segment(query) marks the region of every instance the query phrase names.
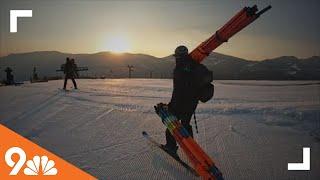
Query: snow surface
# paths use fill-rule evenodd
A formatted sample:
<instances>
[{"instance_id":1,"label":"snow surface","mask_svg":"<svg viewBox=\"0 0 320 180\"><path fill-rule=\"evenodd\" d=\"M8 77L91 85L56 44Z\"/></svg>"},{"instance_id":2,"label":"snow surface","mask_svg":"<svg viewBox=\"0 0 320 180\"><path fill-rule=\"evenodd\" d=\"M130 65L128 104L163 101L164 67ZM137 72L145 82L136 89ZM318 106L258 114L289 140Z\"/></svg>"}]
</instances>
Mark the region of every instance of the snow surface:
<instances>
[{"instance_id":1,"label":"snow surface","mask_svg":"<svg viewBox=\"0 0 320 180\"><path fill-rule=\"evenodd\" d=\"M113 79L109 80L78 80L80 90L72 90L68 93L58 89L62 86L63 81L51 81L47 83L27 84L20 86L12 86L0 87L1 100L0 107L0 122L15 131L60 156L96 177L100 179L196 179L182 167L156 148L151 147L142 136L141 132L145 130L160 142L164 143L164 134L165 128L153 110L153 105L159 102L168 102L171 96L172 86L172 80L126 79ZM320 87L319 82L313 81L216 81L215 86L215 98L208 103L199 105L197 115L199 134L195 134L195 138L203 148L214 160L226 179L320 179ZM287 162L302 162L302 150L304 146L311 147L311 171L287 171ZM179 151L180 156L186 157Z\"/></svg>"}]
</instances>

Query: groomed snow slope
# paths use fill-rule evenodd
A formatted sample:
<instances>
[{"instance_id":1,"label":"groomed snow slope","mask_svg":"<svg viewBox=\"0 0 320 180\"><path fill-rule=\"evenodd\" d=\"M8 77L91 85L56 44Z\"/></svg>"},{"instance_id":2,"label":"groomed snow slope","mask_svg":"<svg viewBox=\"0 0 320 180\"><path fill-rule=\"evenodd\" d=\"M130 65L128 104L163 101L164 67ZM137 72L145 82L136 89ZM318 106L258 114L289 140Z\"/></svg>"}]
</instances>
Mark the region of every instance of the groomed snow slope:
<instances>
[{"instance_id":1,"label":"groomed snow slope","mask_svg":"<svg viewBox=\"0 0 320 180\"><path fill-rule=\"evenodd\" d=\"M172 80L122 79L111 80L78 80L80 90L72 90L68 93L58 89L62 86L63 81L51 81L47 83L27 84L20 86L0 87L1 100L0 105L0 122L27 138L51 151L100 179L196 179L158 149L150 147L140 133L145 130L160 142L164 143L164 126L153 110L153 105L159 102L168 102L171 96L172 86ZM208 103L199 105L197 115L199 134L195 134L195 138L204 149L214 160L226 179L234 180L245 179L320 179L320 87L319 82L293 81L216 81L215 86L215 98ZM311 147L311 171L287 171L287 162L302 162L302 150L304 146Z\"/></svg>"}]
</instances>

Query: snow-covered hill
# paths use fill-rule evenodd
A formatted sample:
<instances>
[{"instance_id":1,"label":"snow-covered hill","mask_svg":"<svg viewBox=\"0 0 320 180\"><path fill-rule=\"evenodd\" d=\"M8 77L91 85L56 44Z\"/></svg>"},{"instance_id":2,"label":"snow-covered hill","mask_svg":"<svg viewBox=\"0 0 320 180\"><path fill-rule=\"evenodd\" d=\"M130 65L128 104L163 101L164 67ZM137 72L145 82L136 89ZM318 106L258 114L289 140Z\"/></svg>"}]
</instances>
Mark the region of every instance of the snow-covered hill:
<instances>
[{"instance_id":1,"label":"snow-covered hill","mask_svg":"<svg viewBox=\"0 0 320 180\"><path fill-rule=\"evenodd\" d=\"M44 83L0 87L0 122L36 143L46 148L100 179L196 179L194 177L160 151L149 146L140 133L145 130L160 142L164 142L164 126L153 110L153 105L159 102L168 102L171 96L172 86L172 80L122 79L105 80L78 80L80 89L67 92L59 90L62 85L62 81L51 81ZM319 82L309 81L282 81L278 82L266 81L216 81L215 86L215 98L208 103L199 105L197 115L199 134L195 134L195 138L203 148L214 160L226 179L234 180L245 179L320 179L320 105ZM311 171L303 171L299 172L287 171L287 162L301 162L302 156L302 150L304 146L311 147Z\"/></svg>"}]
</instances>

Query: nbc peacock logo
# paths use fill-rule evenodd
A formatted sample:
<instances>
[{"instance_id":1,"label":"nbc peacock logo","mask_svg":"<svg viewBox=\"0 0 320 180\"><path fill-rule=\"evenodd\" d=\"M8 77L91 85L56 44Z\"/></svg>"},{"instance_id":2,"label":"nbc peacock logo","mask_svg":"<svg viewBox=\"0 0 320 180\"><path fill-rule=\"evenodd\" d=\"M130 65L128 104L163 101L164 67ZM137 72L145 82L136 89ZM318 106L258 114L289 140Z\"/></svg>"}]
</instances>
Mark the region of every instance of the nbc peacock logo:
<instances>
[{"instance_id":1,"label":"nbc peacock logo","mask_svg":"<svg viewBox=\"0 0 320 180\"><path fill-rule=\"evenodd\" d=\"M29 140L4 126L0 124L0 180L6 179L4 180L31 179L66 179L89 180L96 180L96 178L85 172L54 154Z\"/></svg>"},{"instance_id":2,"label":"nbc peacock logo","mask_svg":"<svg viewBox=\"0 0 320 180\"><path fill-rule=\"evenodd\" d=\"M23 166L24 164L27 166L23 171L25 175L32 176L42 175L47 176L57 175L58 171L55 167L55 162L52 160L48 160L50 159L46 156L41 156L41 157L37 155L33 157L33 159L26 161L27 156L25 152L22 148L18 147L13 147L9 149L8 150L5 155L5 160L8 166L12 167L12 169L10 173L11 177L13 175L17 175L20 170ZM14 155L18 155L19 157L18 161L14 162L13 157Z\"/></svg>"},{"instance_id":3,"label":"nbc peacock logo","mask_svg":"<svg viewBox=\"0 0 320 180\"><path fill-rule=\"evenodd\" d=\"M55 175L59 172L58 171L54 166L55 166L55 162L53 160L49 160L47 156L41 156L41 158L38 156L34 156L32 160L28 160L26 164L27 166L24 170L24 174L32 176L41 174L46 176Z\"/></svg>"}]
</instances>

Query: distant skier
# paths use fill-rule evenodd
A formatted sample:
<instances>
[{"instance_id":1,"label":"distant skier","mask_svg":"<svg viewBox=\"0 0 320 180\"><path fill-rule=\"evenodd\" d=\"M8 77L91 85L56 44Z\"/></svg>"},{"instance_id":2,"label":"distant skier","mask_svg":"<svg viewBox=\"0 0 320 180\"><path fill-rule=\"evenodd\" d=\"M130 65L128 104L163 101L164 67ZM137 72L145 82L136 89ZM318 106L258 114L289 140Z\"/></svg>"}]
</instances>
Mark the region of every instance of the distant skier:
<instances>
[{"instance_id":1,"label":"distant skier","mask_svg":"<svg viewBox=\"0 0 320 180\"><path fill-rule=\"evenodd\" d=\"M67 80L70 79L72 80L73 84L75 89L78 89L77 86L75 79L78 75L77 69L77 65L75 64L74 59L72 59L70 60L67 56L66 61L66 63L62 66L65 76L63 89L66 90Z\"/></svg>"},{"instance_id":2,"label":"distant skier","mask_svg":"<svg viewBox=\"0 0 320 180\"><path fill-rule=\"evenodd\" d=\"M13 85L14 83L14 75L13 77L12 72L13 70L9 67L8 66L5 70L6 74L6 77L7 79L5 83L7 85Z\"/></svg>"}]
</instances>

